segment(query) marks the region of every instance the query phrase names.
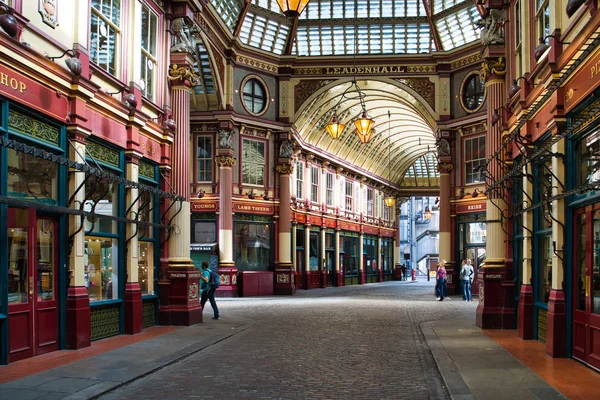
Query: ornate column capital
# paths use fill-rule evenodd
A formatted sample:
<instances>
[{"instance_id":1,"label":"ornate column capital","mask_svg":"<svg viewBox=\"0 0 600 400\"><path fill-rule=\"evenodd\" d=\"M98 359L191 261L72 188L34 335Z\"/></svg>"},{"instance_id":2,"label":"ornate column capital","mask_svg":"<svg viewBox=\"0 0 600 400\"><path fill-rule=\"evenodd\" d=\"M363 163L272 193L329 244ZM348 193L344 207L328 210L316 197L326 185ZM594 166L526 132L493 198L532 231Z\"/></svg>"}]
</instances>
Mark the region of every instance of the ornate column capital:
<instances>
[{"instance_id":1,"label":"ornate column capital","mask_svg":"<svg viewBox=\"0 0 600 400\"><path fill-rule=\"evenodd\" d=\"M480 74L481 79L485 82L501 77L503 80L506 73L506 63L504 57L500 56L501 57L494 57L486 58L482 63L482 68Z\"/></svg>"},{"instance_id":2,"label":"ornate column capital","mask_svg":"<svg viewBox=\"0 0 600 400\"><path fill-rule=\"evenodd\" d=\"M453 169L453 164L451 163L445 162L441 162L437 164L437 168L438 172L443 173L450 173Z\"/></svg>"},{"instance_id":3,"label":"ornate column capital","mask_svg":"<svg viewBox=\"0 0 600 400\"><path fill-rule=\"evenodd\" d=\"M199 85L199 76L194 73L189 65L171 64L169 68L168 75L168 79L177 85L181 85L189 87Z\"/></svg>"},{"instance_id":4,"label":"ornate column capital","mask_svg":"<svg viewBox=\"0 0 600 400\"><path fill-rule=\"evenodd\" d=\"M215 160L219 167L232 167L236 164L236 160L235 158L231 156L220 155L215 157Z\"/></svg>"},{"instance_id":5,"label":"ornate column capital","mask_svg":"<svg viewBox=\"0 0 600 400\"><path fill-rule=\"evenodd\" d=\"M290 175L293 173L294 167L292 164L281 164L277 166L276 165L276 170L279 174L284 175Z\"/></svg>"}]
</instances>

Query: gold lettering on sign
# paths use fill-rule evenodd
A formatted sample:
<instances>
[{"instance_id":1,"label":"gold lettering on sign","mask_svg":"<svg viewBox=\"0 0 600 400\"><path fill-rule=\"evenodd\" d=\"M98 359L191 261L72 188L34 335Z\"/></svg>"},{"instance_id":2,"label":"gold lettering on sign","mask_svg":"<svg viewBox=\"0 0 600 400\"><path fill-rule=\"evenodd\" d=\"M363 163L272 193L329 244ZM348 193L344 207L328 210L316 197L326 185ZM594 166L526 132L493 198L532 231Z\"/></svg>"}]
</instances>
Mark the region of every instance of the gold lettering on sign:
<instances>
[{"instance_id":1,"label":"gold lettering on sign","mask_svg":"<svg viewBox=\"0 0 600 400\"><path fill-rule=\"evenodd\" d=\"M27 90L27 87L25 83L9 76L9 75L4 73L0 73L0 84L1 84L14 90L17 91L22 94L23 93Z\"/></svg>"},{"instance_id":2,"label":"gold lettering on sign","mask_svg":"<svg viewBox=\"0 0 600 400\"><path fill-rule=\"evenodd\" d=\"M572 100L574 93L574 89L571 88L567 90L565 94L565 101L568 102L571 100Z\"/></svg>"},{"instance_id":3,"label":"gold lettering on sign","mask_svg":"<svg viewBox=\"0 0 600 400\"><path fill-rule=\"evenodd\" d=\"M590 68L591 76L590 78L592 79L599 74L600 74L600 60L599 58Z\"/></svg>"},{"instance_id":4,"label":"gold lettering on sign","mask_svg":"<svg viewBox=\"0 0 600 400\"><path fill-rule=\"evenodd\" d=\"M477 204L475 205L468 205L467 208L469 210L478 210L483 208L483 204Z\"/></svg>"},{"instance_id":5,"label":"gold lettering on sign","mask_svg":"<svg viewBox=\"0 0 600 400\"><path fill-rule=\"evenodd\" d=\"M150 142L142 142L140 145L141 148L149 154L153 155L155 154L157 150L157 146Z\"/></svg>"},{"instance_id":6,"label":"gold lettering on sign","mask_svg":"<svg viewBox=\"0 0 600 400\"><path fill-rule=\"evenodd\" d=\"M369 66L367 67L329 67L325 69L325 73L328 74L338 75L343 74L382 74L397 73L406 72L406 66Z\"/></svg>"},{"instance_id":7,"label":"gold lettering on sign","mask_svg":"<svg viewBox=\"0 0 600 400\"><path fill-rule=\"evenodd\" d=\"M249 205L238 205L237 208L242 211L246 211L267 212L271 212L271 208L269 207L265 207Z\"/></svg>"}]
</instances>

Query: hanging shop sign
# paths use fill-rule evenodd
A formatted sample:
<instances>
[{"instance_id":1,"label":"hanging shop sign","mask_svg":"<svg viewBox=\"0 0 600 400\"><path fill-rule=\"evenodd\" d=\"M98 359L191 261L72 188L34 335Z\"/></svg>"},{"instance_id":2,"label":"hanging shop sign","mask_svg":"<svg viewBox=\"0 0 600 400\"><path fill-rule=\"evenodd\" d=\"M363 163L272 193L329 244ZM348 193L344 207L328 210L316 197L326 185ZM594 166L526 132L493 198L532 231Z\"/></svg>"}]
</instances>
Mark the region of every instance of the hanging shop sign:
<instances>
[{"instance_id":1,"label":"hanging shop sign","mask_svg":"<svg viewBox=\"0 0 600 400\"><path fill-rule=\"evenodd\" d=\"M476 203L456 204L456 214L472 213L481 212L485 212L486 210L486 203L484 202L480 202Z\"/></svg>"},{"instance_id":2,"label":"hanging shop sign","mask_svg":"<svg viewBox=\"0 0 600 400\"><path fill-rule=\"evenodd\" d=\"M57 92L41 85L35 81L15 71L4 66L0 65L0 93L13 100L62 121L67 117L67 100Z\"/></svg>"},{"instance_id":3,"label":"hanging shop sign","mask_svg":"<svg viewBox=\"0 0 600 400\"><path fill-rule=\"evenodd\" d=\"M569 111L583 99L595 90L600 85L600 51L597 51L595 55L588 60L574 75L572 80L564 87L564 92L565 110Z\"/></svg>"},{"instance_id":4,"label":"hanging shop sign","mask_svg":"<svg viewBox=\"0 0 600 400\"><path fill-rule=\"evenodd\" d=\"M214 212L217 210L218 206L216 202L192 202L191 205L191 211L194 212Z\"/></svg>"},{"instance_id":5,"label":"hanging shop sign","mask_svg":"<svg viewBox=\"0 0 600 400\"><path fill-rule=\"evenodd\" d=\"M233 212L239 212L257 214L271 215L274 214L274 207L271 205L256 204L242 203L233 203Z\"/></svg>"}]
</instances>

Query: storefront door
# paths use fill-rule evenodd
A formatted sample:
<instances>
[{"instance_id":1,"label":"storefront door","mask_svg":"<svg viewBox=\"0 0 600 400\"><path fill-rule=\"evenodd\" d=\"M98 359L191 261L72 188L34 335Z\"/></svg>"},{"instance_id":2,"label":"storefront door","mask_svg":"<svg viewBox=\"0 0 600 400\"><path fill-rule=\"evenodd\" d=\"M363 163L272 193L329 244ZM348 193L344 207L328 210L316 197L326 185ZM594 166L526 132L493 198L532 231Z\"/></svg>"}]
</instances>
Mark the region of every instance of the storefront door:
<instances>
[{"instance_id":1,"label":"storefront door","mask_svg":"<svg viewBox=\"0 0 600 400\"><path fill-rule=\"evenodd\" d=\"M479 288L478 273L479 269L482 265L485 260L486 256L486 247L473 247L465 249L465 256L461 259L471 259L474 271L473 279L472 284L472 295L479 295Z\"/></svg>"},{"instance_id":2,"label":"storefront door","mask_svg":"<svg viewBox=\"0 0 600 400\"><path fill-rule=\"evenodd\" d=\"M573 289L574 296L573 307L573 337L572 352L573 356L595 368L600 368L600 203L577 210L575 217L578 232L575 236L575 250Z\"/></svg>"},{"instance_id":3,"label":"storefront door","mask_svg":"<svg viewBox=\"0 0 600 400\"><path fill-rule=\"evenodd\" d=\"M9 268L8 273L9 331L9 362L53 351L58 349L58 337L57 266L57 225L55 219L36 215L36 209L9 208L7 215Z\"/></svg>"}]
</instances>

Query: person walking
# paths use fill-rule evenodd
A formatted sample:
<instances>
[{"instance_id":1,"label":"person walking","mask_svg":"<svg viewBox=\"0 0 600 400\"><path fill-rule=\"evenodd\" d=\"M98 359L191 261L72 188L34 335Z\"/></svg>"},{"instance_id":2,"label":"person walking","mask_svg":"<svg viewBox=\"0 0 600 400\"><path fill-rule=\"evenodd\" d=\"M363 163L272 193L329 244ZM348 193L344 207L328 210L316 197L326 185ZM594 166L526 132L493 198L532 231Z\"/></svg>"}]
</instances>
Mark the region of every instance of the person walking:
<instances>
[{"instance_id":1,"label":"person walking","mask_svg":"<svg viewBox=\"0 0 600 400\"><path fill-rule=\"evenodd\" d=\"M402 276L404 281L408 280L407 279L407 269L405 264L402 264L401 269Z\"/></svg>"},{"instance_id":2,"label":"person walking","mask_svg":"<svg viewBox=\"0 0 600 400\"><path fill-rule=\"evenodd\" d=\"M444 265L445 259L442 264L438 264L438 267L436 273L436 281L437 297L438 301L443 301L446 296L446 271Z\"/></svg>"},{"instance_id":3,"label":"person walking","mask_svg":"<svg viewBox=\"0 0 600 400\"><path fill-rule=\"evenodd\" d=\"M463 263L460 274L461 279L463 286L463 299L467 302L472 302L471 285L474 273L473 266L471 265L471 261L472 260L468 259L463 261Z\"/></svg>"},{"instance_id":4,"label":"person walking","mask_svg":"<svg viewBox=\"0 0 600 400\"><path fill-rule=\"evenodd\" d=\"M201 265L203 270L201 278L202 279L201 290L202 288L201 302L201 306L203 310L207 300L210 301L211 306L213 310L214 315L213 319L218 320L220 319L219 312L214 296L215 291L218 286L218 281L217 283L218 275L215 273L208 269L208 261L203 261Z\"/></svg>"}]
</instances>

